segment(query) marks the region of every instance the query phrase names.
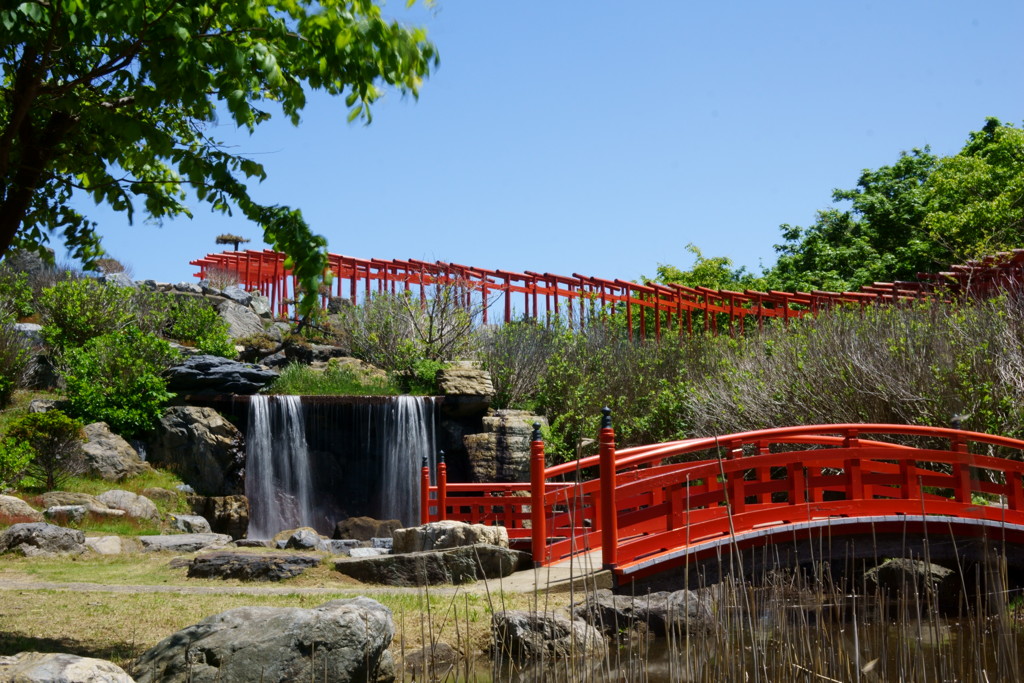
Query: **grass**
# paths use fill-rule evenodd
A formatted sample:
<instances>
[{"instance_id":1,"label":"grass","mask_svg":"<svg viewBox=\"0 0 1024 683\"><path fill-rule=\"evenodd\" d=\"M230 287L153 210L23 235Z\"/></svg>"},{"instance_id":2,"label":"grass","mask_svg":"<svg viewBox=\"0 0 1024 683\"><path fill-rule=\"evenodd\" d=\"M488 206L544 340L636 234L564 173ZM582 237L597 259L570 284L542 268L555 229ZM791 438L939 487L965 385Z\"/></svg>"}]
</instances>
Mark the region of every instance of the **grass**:
<instances>
[{"instance_id":1,"label":"grass","mask_svg":"<svg viewBox=\"0 0 1024 683\"><path fill-rule=\"evenodd\" d=\"M268 387L267 392L273 394L306 395L396 395L401 393L396 385L387 379L364 376L348 368L332 366L323 371L313 370L309 366L293 363L285 367L278 378Z\"/></svg>"}]
</instances>

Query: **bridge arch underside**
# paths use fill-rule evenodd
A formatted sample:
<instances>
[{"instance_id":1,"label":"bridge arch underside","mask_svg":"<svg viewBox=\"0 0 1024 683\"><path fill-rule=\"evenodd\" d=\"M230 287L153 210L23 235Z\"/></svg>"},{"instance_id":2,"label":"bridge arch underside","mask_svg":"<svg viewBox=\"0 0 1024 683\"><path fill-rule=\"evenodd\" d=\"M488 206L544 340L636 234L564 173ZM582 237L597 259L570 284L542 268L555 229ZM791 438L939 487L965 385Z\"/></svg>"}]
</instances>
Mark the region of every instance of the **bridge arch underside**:
<instances>
[{"instance_id":1,"label":"bridge arch underside","mask_svg":"<svg viewBox=\"0 0 1024 683\"><path fill-rule=\"evenodd\" d=\"M825 563L833 580L859 581L862 572L891 558L909 558L929 561L958 571L968 579L978 574L978 569L1001 571L1004 561L1008 588L1024 588L1024 526L989 520L932 515L892 515L884 516L829 518L777 525L743 532L660 553L615 570L615 581L618 592L645 592L649 590L676 590L711 585L729 577L757 583L776 569L817 572Z\"/></svg>"}]
</instances>

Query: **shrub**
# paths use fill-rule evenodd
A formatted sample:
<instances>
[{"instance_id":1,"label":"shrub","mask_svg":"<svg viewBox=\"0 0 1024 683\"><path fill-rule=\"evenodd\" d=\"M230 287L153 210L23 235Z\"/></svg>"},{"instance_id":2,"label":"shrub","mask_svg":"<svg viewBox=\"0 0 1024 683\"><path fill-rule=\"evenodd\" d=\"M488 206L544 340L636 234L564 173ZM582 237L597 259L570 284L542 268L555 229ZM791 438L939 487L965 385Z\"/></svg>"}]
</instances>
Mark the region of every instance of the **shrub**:
<instances>
[{"instance_id":1,"label":"shrub","mask_svg":"<svg viewBox=\"0 0 1024 683\"><path fill-rule=\"evenodd\" d=\"M118 333L102 335L86 342L84 346L66 350L60 371L66 385L69 403L74 414L90 422L105 421L113 431L126 436L134 436L152 429L160 419L164 406L171 397L161 373L178 357L167 342L134 326L129 326Z\"/></svg>"},{"instance_id":2,"label":"shrub","mask_svg":"<svg viewBox=\"0 0 1024 683\"><path fill-rule=\"evenodd\" d=\"M44 413L29 413L8 427L7 438L27 445L32 450L32 458L27 467L27 472L45 486L47 490L54 490L68 477L81 473L85 466L81 445L84 438L81 422L72 418L58 410L51 410Z\"/></svg>"},{"instance_id":3,"label":"shrub","mask_svg":"<svg viewBox=\"0 0 1024 683\"><path fill-rule=\"evenodd\" d=\"M329 362L327 368L321 372L299 363L292 363L285 367L278 378L268 387L267 392L273 394L308 395L393 395L399 393L398 388L385 379L368 377L336 363Z\"/></svg>"},{"instance_id":4,"label":"shrub","mask_svg":"<svg viewBox=\"0 0 1024 683\"><path fill-rule=\"evenodd\" d=\"M28 343L19 331L15 329L12 317L4 314L4 305L0 301L0 409L8 404L15 389L23 385L31 369L32 358Z\"/></svg>"},{"instance_id":5,"label":"shrub","mask_svg":"<svg viewBox=\"0 0 1024 683\"><path fill-rule=\"evenodd\" d=\"M557 332L534 320L525 319L521 321L514 321L502 326L480 331L479 355L483 368L490 373L495 392L494 408L528 408L537 392L538 384L545 371L548 358L552 351Z\"/></svg>"},{"instance_id":6,"label":"shrub","mask_svg":"<svg viewBox=\"0 0 1024 683\"><path fill-rule=\"evenodd\" d=\"M229 326L209 304L197 298L189 297L176 299L168 315L167 336L180 342L193 345L202 352L227 358L236 358L237 352L228 333Z\"/></svg>"},{"instance_id":7,"label":"shrub","mask_svg":"<svg viewBox=\"0 0 1024 683\"><path fill-rule=\"evenodd\" d=\"M30 316L34 312L33 299L33 292L29 282L29 278L26 273L18 272L5 264L0 264L0 302L4 302L9 307L9 311L15 318L24 318Z\"/></svg>"},{"instance_id":8,"label":"shrub","mask_svg":"<svg viewBox=\"0 0 1024 683\"><path fill-rule=\"evenodd\" d=\"M136 308L133 304L133 293L130 289L101 283L92 279L84 278L64 280L43 291L40 297L39 308L43 323L43 334L48 344L58 350L80 346L101 335L117 332L136 321Z\"/></svg>"},{"instance_id":9,"label":"shrub","mask_svg":"<svg viewBox=\"0 0 1024 683\"><path fill-rule=\"evenodd\" d=\"M33 457L33 450L27 443L13 438L2 438L0 442L0 492L17 486L25 474Z\"/></svg>"}]
</instances>

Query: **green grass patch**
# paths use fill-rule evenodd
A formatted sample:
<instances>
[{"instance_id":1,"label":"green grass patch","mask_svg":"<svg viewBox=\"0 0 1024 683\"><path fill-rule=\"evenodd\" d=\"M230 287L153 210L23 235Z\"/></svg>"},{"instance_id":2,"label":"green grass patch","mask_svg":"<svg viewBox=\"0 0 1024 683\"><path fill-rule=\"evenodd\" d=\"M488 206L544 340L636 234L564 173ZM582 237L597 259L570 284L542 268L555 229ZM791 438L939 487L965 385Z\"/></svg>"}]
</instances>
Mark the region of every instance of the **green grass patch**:
<instances>
[{"instance_id":1,"label":"green grass patch","mask_svg":"<svg viewBox=\"0 0 1024 683\"><path fill-rule=\"evenodd\" d=\"M345 367L331 366L321 372L304 365L294 363L285 367L280 376L267 388L267 393L297 395L396 395L401 392L394 383L386 379L369 377Z\"/></svg>"}]
</instances>

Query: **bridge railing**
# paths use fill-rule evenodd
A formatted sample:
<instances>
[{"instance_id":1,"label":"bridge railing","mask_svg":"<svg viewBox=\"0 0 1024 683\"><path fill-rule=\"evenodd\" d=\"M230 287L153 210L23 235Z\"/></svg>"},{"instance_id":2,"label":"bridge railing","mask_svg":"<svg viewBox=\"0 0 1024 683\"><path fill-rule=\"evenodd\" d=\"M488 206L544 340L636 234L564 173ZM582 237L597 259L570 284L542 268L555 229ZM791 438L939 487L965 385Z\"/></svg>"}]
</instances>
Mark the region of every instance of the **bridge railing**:
<instances>
[{"instance_id":1,"label":"bridge railing","mask_svg":"<svg viewBox=\"0 0 1024 683\"><path fill-rule=\"evenodd\" d=\"M600 436L600 455L546 468L539 430L533 435L530 484L448 484L442 465L436 486L430 486L429 469L424 468L422 520L450 519L506 526L511 542L531 548L537 565L548 565L574 553L601 548L604 565L617 568L669 551L767 526L830 518L895 515L943 515L1024 525L1024 441L953 429L907 425L853 424L789 427L616 450L610 416L606 413ZM908 439L921 445L895 443L892 438Z\"/></svg>"}]
</instances>

